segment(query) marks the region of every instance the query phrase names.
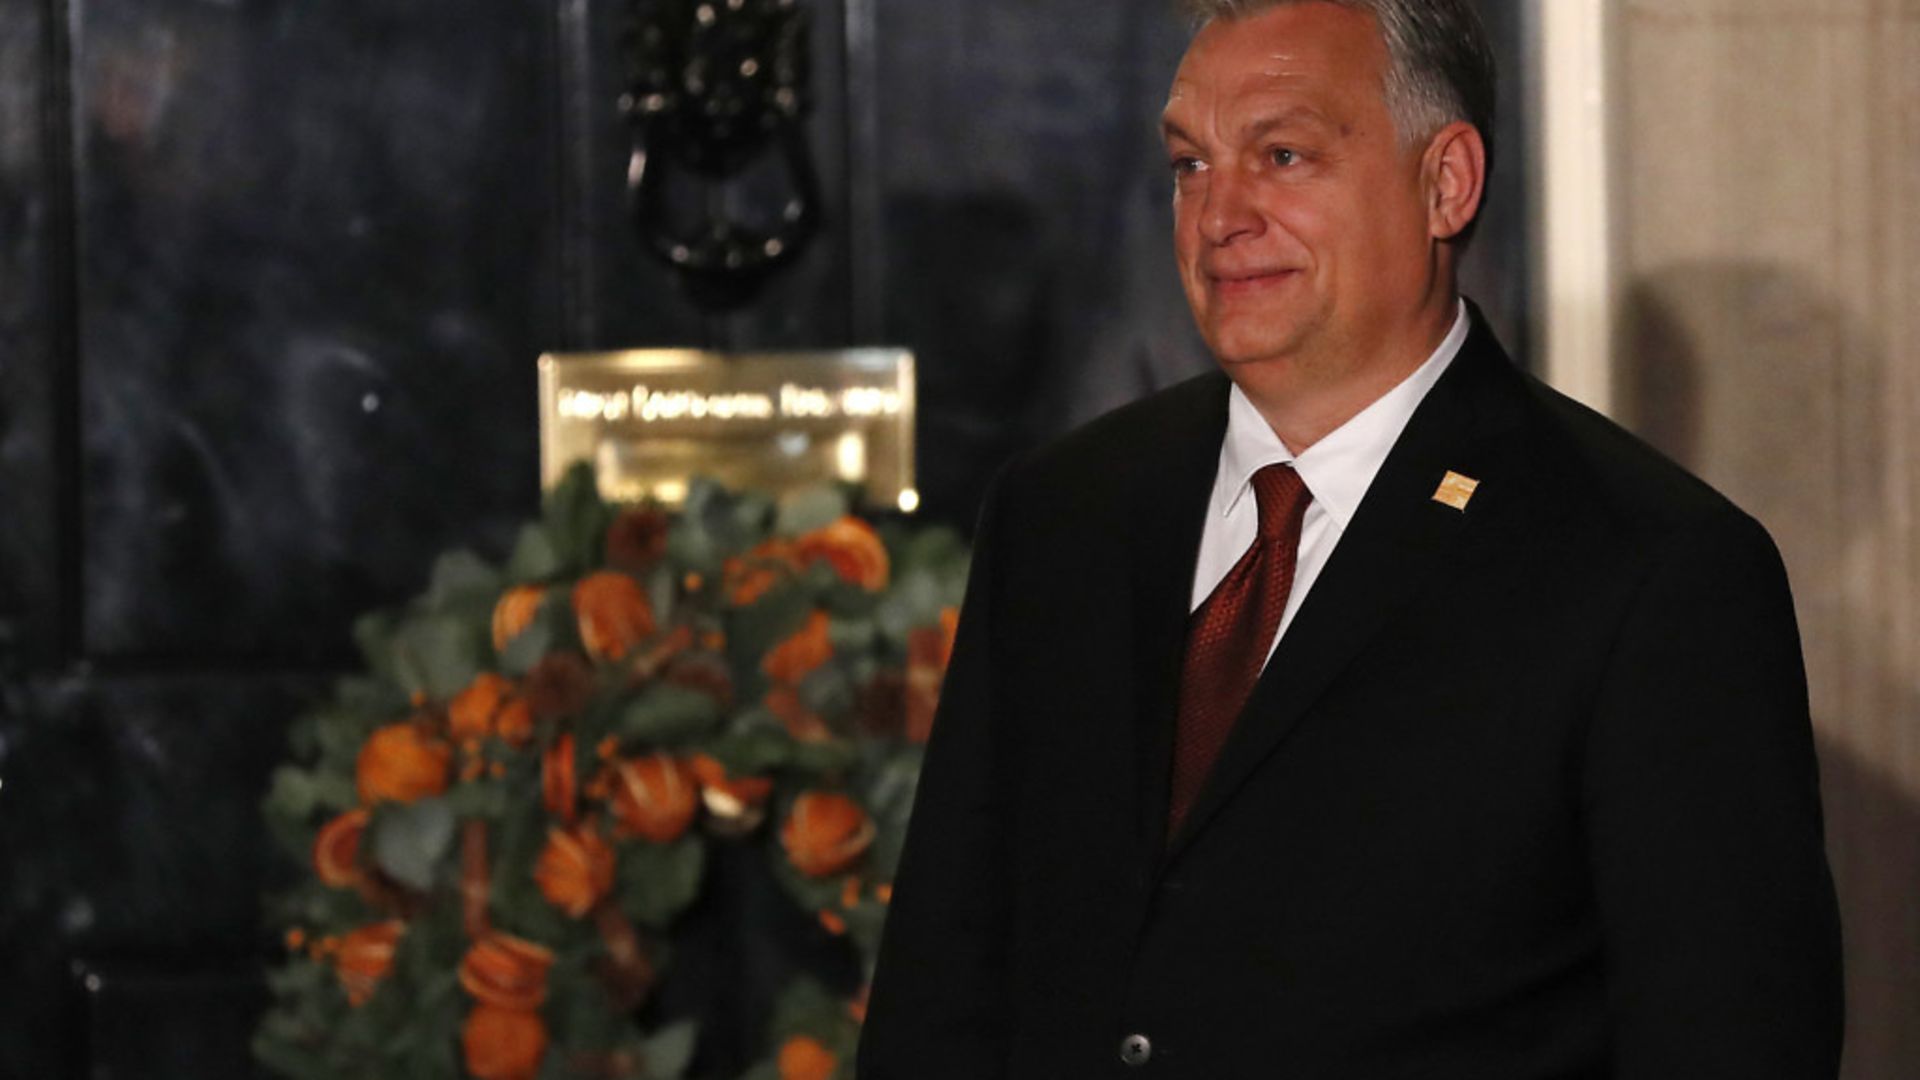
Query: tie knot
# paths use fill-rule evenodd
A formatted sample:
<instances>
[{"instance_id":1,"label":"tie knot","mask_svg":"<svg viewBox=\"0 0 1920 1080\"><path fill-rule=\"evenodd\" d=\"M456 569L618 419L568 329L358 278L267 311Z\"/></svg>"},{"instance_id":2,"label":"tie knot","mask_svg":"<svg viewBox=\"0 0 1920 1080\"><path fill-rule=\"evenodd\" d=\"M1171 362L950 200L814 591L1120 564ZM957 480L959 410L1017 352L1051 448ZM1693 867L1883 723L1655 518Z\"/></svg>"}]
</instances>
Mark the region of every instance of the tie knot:
<instances>
[{"instance_id":1,"label":"tie knot","mask_svg":"<svg viewBox=\"0 0 1920 1080\"><path fill-rule=\"evenodd\" d=\"M1312 497L1292 465L1276 464L1263 467L1254 474L1251 481L1258 502L1259 536L1263 541L1290 537L1297 541L1305 511Z\"/></svg>"}]
</instances>

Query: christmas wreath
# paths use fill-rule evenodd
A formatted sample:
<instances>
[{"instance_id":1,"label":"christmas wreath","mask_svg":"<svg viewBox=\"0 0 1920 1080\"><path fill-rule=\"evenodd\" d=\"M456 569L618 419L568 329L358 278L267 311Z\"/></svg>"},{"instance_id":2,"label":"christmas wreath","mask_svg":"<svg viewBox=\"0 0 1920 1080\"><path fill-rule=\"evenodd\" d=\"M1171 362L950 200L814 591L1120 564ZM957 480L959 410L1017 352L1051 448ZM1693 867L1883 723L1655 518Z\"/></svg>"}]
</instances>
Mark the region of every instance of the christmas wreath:
<instances>
[{"instance_id":1,"label":"christmas wreath","mask_svg":"<svg viewBox=\"0 0 1920 1080\"><path fill-rule=\"evenodd\" d=\"M953 635L968 553L951 530L871 523L852 514L847 492L820 488L778 500L697 482L681 511L604 504L584 466L556 487L500 568L466 551L441 557L425 594L403 609L362 618L354 632L370 670L341 680L330 702L294 724L294 763L277 770L264 808L273 834L311 870L269 907L289 951L268 976L273 1001L255 1036L255 1055L273 1071L298 1080L680 1078L694 1061L701 1017L660 1015L648 1002L673 962L677 931L702 894L716 844L761 851L785 895L847 944L870 975L924 743ZM840 996L801 976L781 990L751 1080L818 1080L849 1075L865 991Z\"/></svg>"}]
</instances>

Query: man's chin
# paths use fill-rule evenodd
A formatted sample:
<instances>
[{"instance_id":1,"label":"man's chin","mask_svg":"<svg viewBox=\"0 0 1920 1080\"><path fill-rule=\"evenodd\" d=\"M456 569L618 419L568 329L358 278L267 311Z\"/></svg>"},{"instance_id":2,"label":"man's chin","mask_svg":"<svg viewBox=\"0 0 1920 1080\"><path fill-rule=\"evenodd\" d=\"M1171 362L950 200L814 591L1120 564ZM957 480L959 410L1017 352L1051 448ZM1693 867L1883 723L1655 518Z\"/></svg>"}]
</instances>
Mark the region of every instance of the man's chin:
<instances>
[{"instance_id":1,"label":"man's chin","mask_svg":"<svg viewBox=\"0 0 1920 1080\"><path fill-rule=\"evenodd\" d=\"M1277 296L1262 302L1216 298L1206 305L1202 324L1203 336L1215 355L1223 364L1256 362L1288 355L1298 350L1326 320L1326 312L1303 296L1295 296L1282 303Z\"/></svg>"},{"instance_id":2,"label":"man's chin","mask_svg":"<svg viewBox=\"0 0 1920 1080\"><path fill-rule=\"evenodd\" d=\"M1231 375L1236 369L1246 370L1265 365L1282 363L1299 349L1299 337L1298 333L1270 332L1261 333L1229 333L1208 336L1208 345L1217 362Z\"/></svg>"}]
</instances>

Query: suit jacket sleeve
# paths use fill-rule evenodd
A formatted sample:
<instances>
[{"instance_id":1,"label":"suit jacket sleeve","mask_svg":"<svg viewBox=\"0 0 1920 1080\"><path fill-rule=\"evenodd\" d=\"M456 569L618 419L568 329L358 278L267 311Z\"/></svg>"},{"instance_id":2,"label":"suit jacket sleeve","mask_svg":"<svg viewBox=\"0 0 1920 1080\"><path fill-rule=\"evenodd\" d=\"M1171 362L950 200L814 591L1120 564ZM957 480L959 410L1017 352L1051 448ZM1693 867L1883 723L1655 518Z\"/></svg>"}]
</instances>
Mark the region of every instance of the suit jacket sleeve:
<instances>
[{"instance_id":1,"label":"suit jacket sleeve","mask_svg":"<svg viewBox=\"0 0 1920 1080\"><path fill-rule=\"evenodd\" d=\"M1583 765L1584 813L1604 938L1616 1080L1735 1077L1745 1080L1829 1080L1837 1074L1842 1022L1838 918L1824 847L1817 773L1800 645L1784 569L1771 540L1753 520L1730 508L1669 541L1632 600L1603 677Z\"/></svg>"},{"instance_id":2,"label":"suit jacket sleeve","mask_svg":"<svg viewBox=\"0 0 1920 1080\"><path fill-rule=\"evenodd\" d=\"M983 508L955 646L923 767L874 978L856 1066L859 1080L991 1080L1004 1074L1007 1051L1007 957L1010 902L1005 853L1007 788L1011 781L1004 733L998 730L992 660L994 565L1004 473Z\"/></svg>"}]
</instances>

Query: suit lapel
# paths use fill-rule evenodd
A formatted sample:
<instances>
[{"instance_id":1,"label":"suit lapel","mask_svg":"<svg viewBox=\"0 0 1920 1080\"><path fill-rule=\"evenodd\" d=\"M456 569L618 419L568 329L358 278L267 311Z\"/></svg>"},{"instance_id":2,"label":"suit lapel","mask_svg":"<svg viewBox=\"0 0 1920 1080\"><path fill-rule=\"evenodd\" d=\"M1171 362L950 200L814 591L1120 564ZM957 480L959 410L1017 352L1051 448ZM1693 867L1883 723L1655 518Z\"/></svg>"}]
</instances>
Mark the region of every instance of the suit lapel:
<instances>
[{"instance_id":1,"label":"suit lapel","mask_svg":"<svg viewBox=\"0 0 1920 1080\"><path fill-rule=\"evenodd\" d=\"M1435 501L1434 493L1450 469L1497 482L1477 456L1476 445L1513 415L1509 407L1521 383L1476 313L1473 332L1453 364L1417 410L1378 473L1335 550L1270 660L1181 830L1166 847L1164 863L1171 862L1298 725L1321 694L1393 617L1416 599L1426 582L1446 571L1449 558L1476 518L1471 503L1465 512ZM1188 558L1186 582L1190 585L1193 559ZM1172 717L1172 705L1161 716Z\"/></svg>"},{"instance_id":2,"label":"suit lapel","mask_svg":"<svg viewBox=\"0 0 1920 1080\"><path fill-rule=\"evenodd\" d=\"M1150 462L1140 470L1142 514L1131 543L1132 615L1134 629L1130 673L1134 685L1133 736L1138 840L1147 866L1164 847L1173 728L1193 577L1225 429L1230 382L1217 372L1196 381L1190 404L1180 410L1159 444L1149 449Z\"/></svg>"}]
</instances>

